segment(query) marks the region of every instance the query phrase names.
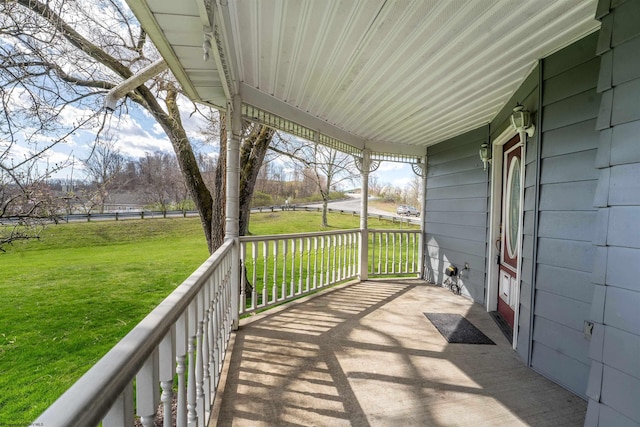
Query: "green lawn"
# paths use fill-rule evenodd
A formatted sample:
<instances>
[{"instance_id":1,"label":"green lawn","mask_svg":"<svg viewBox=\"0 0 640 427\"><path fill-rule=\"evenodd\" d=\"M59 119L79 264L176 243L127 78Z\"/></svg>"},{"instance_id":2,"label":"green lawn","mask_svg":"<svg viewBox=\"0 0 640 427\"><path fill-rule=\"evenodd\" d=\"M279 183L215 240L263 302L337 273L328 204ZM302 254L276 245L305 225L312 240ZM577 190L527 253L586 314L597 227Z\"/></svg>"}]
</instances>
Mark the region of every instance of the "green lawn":
<instances>
[{"instance_id":1,"label":"green lawn","mask_svg":"<svg viewBox=\"0 0 640 427\"><path fill-rule=\"evenodd\" d=\"M41 240L17 244L0 256L0 300L2 304L0 320L0 426L11 424L27 425L71 385L207 258L208 254L199 219L195 218L179 218L66 224L48 227ZM318 231L320 213L282 212L252 215L250 231L255 235ZM332 214L329 218L330 229L357 228L360 218L347 215ZM370 228L396 228L408 226L370 220Z\"/></svg>"}]
</instances>

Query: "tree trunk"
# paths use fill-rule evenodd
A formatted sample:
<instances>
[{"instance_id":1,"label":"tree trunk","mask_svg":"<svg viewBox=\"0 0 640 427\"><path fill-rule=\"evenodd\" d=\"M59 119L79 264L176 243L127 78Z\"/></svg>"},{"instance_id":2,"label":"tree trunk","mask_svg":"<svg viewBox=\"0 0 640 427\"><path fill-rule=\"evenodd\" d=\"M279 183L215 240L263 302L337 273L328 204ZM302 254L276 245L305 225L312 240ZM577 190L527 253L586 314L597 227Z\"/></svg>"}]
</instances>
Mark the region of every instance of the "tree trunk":
<instances>
[{"instance_id":1,"label":"tree trunk","mask_svg":"<svg viewBox=\"0 0 640 427\"><path fill-rule=\"evenodd\" d=\"M328 210L328 198L323 195L322 210L322 227L324 228L328 227L328 220L327 216Z\"/></svg>"},{"instance_id":2,"label":"tree trunk","mask_svg":"<svg viewBox=\"0 0 640 427\"><path fill-rule=\"evenodd\" d=\"M220 111L220 151L214 174L214 184L215 191L213 191L213 211L212 220L210 225L212 238L212 248L210 248L211 254L223 244L225 235L226 213L226 178L227 148L227 139L228 135L227 131L226 114Z\"/></svg>"},{"instance_id":3,"label":"tree trunk","mask_svg":"<svg viewBox=\"0 0 640 427\"><path fill-rule=\"evenodd\" d=\"M144 86L140 86L135 90L141 97L133 99L141 104L149 111L164 130L173 146L181 171L199 214L210 253L215 250L212 233L213 201L211 193L205 184L195 156L181 121L177 100L178 91L174 88L167 85L167 97L165 101L168 114L163 110L150 90Z\"/></svg>"},{"instance_id":4,"label":"tree trunk","mask_svg":"<svg viewBox=\"0 0 640 427\"><path fill-rule=\"evenodd\" d=\"M256 126L250 136L243 141L240 150L240 163L241 167L240 178L239 199L240 205L239 232L241 236L247 235L249 222L251 203L256 180L268 148L275 131L265 126Z\"/></svg>"}]
</instances>

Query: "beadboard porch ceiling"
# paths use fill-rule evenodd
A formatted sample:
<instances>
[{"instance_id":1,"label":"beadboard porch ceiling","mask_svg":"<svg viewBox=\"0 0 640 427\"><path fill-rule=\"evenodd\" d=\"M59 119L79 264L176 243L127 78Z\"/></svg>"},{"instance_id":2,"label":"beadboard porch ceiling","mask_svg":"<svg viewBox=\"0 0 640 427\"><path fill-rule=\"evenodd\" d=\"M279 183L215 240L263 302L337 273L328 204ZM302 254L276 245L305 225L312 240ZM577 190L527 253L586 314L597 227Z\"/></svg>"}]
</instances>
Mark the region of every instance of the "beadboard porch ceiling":
<instances>
[{"instance_id":1,"label":"beadboard porch ceiling","mask_svg":"<svg viewBox=\"0 0 640 427\"><path fill-rule=\"evenodd\" d=\"M503 0L331 0L126 0L191 98L225 110L228 96L238 93L242 96L244 115L251 118L269 116L271 125L287 129L294 125L347 144L355 149L369 148L375 151L411 156L423 155L426 147L490 122L511 96L540 59L597 29L600 23L594 19L597 0L547 0L525 1ZM208 37L211 45L209 59L205 61L203 43Z\"/></svg>"}]
</instances>

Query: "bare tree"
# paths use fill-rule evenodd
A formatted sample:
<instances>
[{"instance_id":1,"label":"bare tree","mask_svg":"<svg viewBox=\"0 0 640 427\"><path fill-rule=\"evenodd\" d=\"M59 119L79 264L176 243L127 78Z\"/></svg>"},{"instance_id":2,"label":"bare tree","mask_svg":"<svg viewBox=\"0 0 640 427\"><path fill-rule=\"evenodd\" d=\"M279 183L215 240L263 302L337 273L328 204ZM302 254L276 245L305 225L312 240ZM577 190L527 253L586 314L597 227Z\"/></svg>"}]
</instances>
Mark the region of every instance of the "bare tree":
<instances>
[{"instance_id":1,"label":"bare tree","mask_svg":"<svg viewBox=\"0 0 640 427\"><path fill-rule=\"evenodd\" d=\"M2 91L2 103L6 111L20 110L30 123L20 121L17 115L12 115L6 130L14 136L21 128L28 132L27 137L40 137L44 135L55 135L54 142L59 141L76 130L110 124L99 110L106 92L133 75L160 56L126 5L116 0L78 1L63 1L13 0L0 3L0 35L4 42L0 46L0 86L8 88ZM214 190L209 189L199 168L193 145L183 125L180 103L181 89L171 74L167 71L128 93L119 110L128 105L127 100L146 110L164 130L174 149L182 175L200 216L204 232L211 252L221 244L224 234L224 185L219 185L224 179L226 140L226 129L219 127L220 155L216 171L217 183ZM260 166L262 145L267 145L274 132L261 126L249 126L244 142L250 145L244 149L244 159L251 159L251 167L243 166L242 178L251 180L255 174L251 168ZM253 191L252 186L244 184L241 203L249 203L246 195ZM74 117L73 124L69 122L69 112L90 111ZM246 230L247 219L241 218L240 230ZM248 204L240 212L248 211Z\"/></svg>"},{"instance_id":2,"label":"bare tree","mask_svg":"<svg viewBox=\"0 0 640 427\"><path fill-rule=\"evenodd\" d=\"M310 165L315 177L315 182L322 197L323 202L322 221L322 226L327 228L328 224L327 214L329 198L331 191L334 191L341 183L353 181L357 175L354 173L353 158L349 155L328 147L315 143L313 145L313 159Z\"/></svg>"},{"instance_id":3,"label":"bare tree","mask_svg":"<svg viewBox=\"0 0 640 427\"><path fill-rule=\"evenodd\" d=\"M88 176L95 188L94 196L95 204L100 207L100 213L104 213L104 208L105 202L111 191L117 190L120 184L124 184L121 179L125 168L126 161L124 157L116 146L113 136L110 136L97 142L94 147L90 156L83 162Z\"/></svg>"},{"instance_id":4,"label":"bare tree","mask_svg":"<svg viewBox=\"0 0 640 427\"><path fill-rule=\"evenodd\" d=\"M311 180L321 196L323 205L322 216L322 227L328 227L328 220L327 216L330 194L342 184L347 182L352 183L357 176L356 169L353 164L354 158L347 154L321 144L307 141L297 138L284 136L279 134L277 139L281 144L274 146L270 149L287 156L294 161L302 163L305 167L304 175L306 180Z\"/></svg>"},{"instance_id":5,"label":"bare tree","mask_svg":"<svg viewBox=\"0 0 640 427\"><path fill-rule=\"evenodd\" d=\"M414 174L412 178L407 185L405 192L406 192L406 200L413 205L418 206L418 210L419 209L421 197L421 193L422 179L420 176Z\"/></svg>"},{"instance_id":6,"label":"bare tree","mask_svg":"<svg viewBox=\"0 0 640 427\"><path fill-rule=\"evenodd\" d=\"M373 173L369 175L369 190L371 194L375 196L379 196L382 194L383 186L380 181L378 177L375 173Z\"/></svg>"},{"instance_id":7,"label":"bare tree","mask_svg":"<svg viewBox=\"0 0 640 427\"><path fill-rule=\"evenodd\" d=\"M38 238L45 225L58 220L58 203L46 181L54 173L63 165L54 165L47 168L42 172L38 170L38 162L42 156L42 152L28 153L21 158L13 158L11 152L14 143L0 143L0 251L4 251L6 247L16 241Z\"/></svg>"},{"instance_id":8,"label":"bare tree","mask_svg":"<svg viewBox=\"0 0 640 427\"><path fill-rule=\"evenodd\" d=\"M157 205L163 213L169 210L171 204L175 204L183 200L179 199L183 194L180 190L185 188L184 181L181 176L175 155L168 153L157 152L153 153L147 153L145 157L139 159L139 170L140 176L139 185L140 191L147 203L151 203Z\"/></svg>"}]
</instances>

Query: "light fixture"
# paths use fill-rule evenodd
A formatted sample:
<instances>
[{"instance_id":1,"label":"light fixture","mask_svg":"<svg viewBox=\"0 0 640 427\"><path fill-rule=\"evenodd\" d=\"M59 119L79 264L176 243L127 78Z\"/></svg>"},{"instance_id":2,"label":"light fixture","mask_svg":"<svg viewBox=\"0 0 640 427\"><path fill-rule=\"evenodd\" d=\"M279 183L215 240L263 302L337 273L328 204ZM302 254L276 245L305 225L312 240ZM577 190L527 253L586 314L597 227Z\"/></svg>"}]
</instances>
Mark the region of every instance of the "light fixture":
<instances>
[{"instance_id":1,"label":"light fixture","mask_svg":"<svg viewBox=\"0 0 640 427\"><path fill-rule=\"evenodd\" d=\"M524 142L525 138L525 134L531 138L534 134L535 130L535 126L531 122L531 115L529 111L525 109L523 105L517 105L513 110L511 118L511 123L516 132L520 135L521 142Z\"/></svg>"},{"instance_id":2,"label":"light fixture","mask_svg":"<svg viewBox=\"0 0 640 427\"><path fill-rule=\"evenodd\" d=\"M491 162L491 154L487 143L483 143L480 148L479 150L479 154L480 158L483 163L484 167L484 169L486 172L488 164Z\"/></svg>"}]
</instances>

